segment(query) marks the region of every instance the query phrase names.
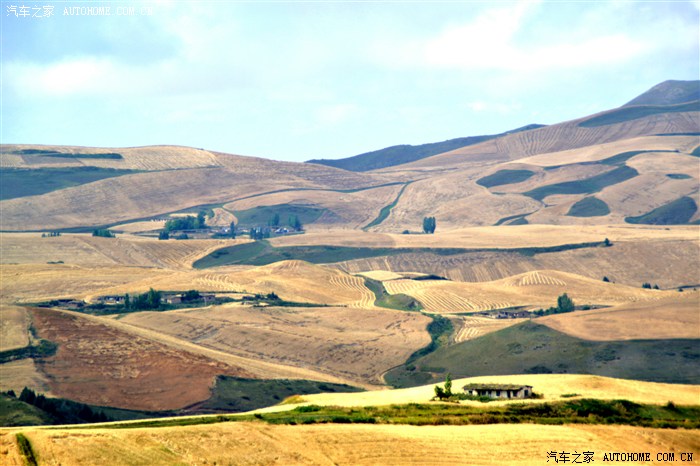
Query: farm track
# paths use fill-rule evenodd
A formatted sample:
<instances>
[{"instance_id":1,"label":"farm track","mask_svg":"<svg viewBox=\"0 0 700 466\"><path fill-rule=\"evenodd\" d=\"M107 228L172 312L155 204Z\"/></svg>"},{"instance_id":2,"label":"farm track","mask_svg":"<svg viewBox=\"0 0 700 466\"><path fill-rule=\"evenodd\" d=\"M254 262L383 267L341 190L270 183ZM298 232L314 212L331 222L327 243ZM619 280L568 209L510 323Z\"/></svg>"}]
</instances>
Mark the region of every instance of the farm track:
<instances>
[{"instance_id":1,"label":"farm track","mask_svg":"<svg viewBox=\"0 0 700 466\"><path fill-rule=\"evenodd\" d=\"M105 325L127 333L169 346L176 349L207 357L211 359L243 369L260 378L284 378L318 380L332 382L358 385L356 381L352 381L334 376L310 369L288 366L236 355L195 344L183 339L116 320L61 310L53 310L69 315L78 316L93 322Z\"/></svg>"}]
</instances>

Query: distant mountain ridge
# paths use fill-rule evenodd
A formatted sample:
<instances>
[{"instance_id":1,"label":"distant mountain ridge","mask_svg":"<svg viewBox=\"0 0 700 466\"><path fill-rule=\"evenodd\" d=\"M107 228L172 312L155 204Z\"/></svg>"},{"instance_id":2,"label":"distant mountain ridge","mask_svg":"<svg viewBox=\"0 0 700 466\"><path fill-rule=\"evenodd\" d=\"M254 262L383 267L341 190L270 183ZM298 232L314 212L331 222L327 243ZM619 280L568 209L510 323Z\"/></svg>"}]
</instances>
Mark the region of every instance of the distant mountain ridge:
<instances>
[{"instance_id":1,"label":"distant mountain ridge","mask_svg":"<svg viewBox=\"0 0 700 466\"><path fill-rule=\"evenodd\" d=\"M306 162L334 167L357 172L368 171L410 163L515 133L541 128L548 125L533 124L498 134L457 138L440 142L417 145L398 145L341 159L314 159ZM696 111L700 103L700 80L689 81L675 80L667 80L651 88L622 106L589 118L579 123L583 126L596 126L631 120L652 114L679 111ZM632 110L628 107L640 107Z\"/></svg>"},{"instance_id":2,"label":"distant mountain ridge","mask_svg":"<svg viewBox=\"0 0 700 466\"><path fill-rule=\"evenodd\" d=\"M693 101L700 100L700 80L689 81L667 80L657 85L622 106L625 107L643 105L674 105Z\"/></svg>"},{"instance_id":3,"label":"distant mountain ridge","mask_svg":"<svg viewBox=\"0 0 700 466\"><path fill-rule=\"evenodd\" d=\"M419 145L398 145L341 159L314 159L306 162L334 167L352 171L363 172L408 163L442 153L501 137L505 135L540 128L546 125L531 124L513 130L498 134L465 137L452 139L444 141Z\"/></svg>"}]
</instances>

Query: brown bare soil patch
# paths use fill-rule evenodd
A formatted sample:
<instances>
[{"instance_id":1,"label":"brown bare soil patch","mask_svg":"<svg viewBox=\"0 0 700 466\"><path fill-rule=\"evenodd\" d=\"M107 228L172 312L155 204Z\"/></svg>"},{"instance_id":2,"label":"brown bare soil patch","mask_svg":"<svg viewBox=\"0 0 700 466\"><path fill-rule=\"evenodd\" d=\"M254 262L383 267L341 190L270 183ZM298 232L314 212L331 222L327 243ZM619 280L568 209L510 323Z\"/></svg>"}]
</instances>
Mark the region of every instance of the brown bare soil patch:
<instances>
[{"instance_id":1,"label":"brown bare soil patch","mask_svg":"<svg viewBox=\"0 0 700 466\"><path fill-rule=\"evenodd\" d=\"M154 464L323 464L352 465L385 464L389 465L424 464L457 465L471 464L486 465L509 464L544 465L549 451L592 451L596 462L602 461L604 452L651 452L654 459L659 452L690 452L697 456L700 449L696 432L619 426L600 426L486 425L464 426L334 425L292 426L277 426L260 423L224 423L212 425L168 428L46 430L31 428L23 430L39 457L48 464ZM14 439L17 428L0 434L0 448L7 465L21 465Z\"/></svg>"},{"instance_id":2,"label":"brown bare soil patch","mask_svg":"<svg viewBox=\"0 0 700 466\"><path fill-rule=\"evenodd\" d=\"M216 375L223 374L247 377L252 375L240 368L218 362L202 356L175 349L145 338L126 333L78 315L32 307L31 312L38 335L59 345L56 355L37 362L41 371L47 375L51 390L55 395L91 404L135 409L152 410L177 409L207 399Z\"/></svg>"},{"instance_id":3,"label":"brown bare soil patch","mask_svg":"<svg viewBox=\"0 0 700 466\"><path fill-rule=\"evenodd\" d=\"M612 340L687 338L692 339L700 338L700 292L688 291L676 297L644 302L638 302L620 305L611 308L566 314L547 316L538 320L538 322L557 330L582 339L603 341Z\"/></svg>"},{"instance_id":4,"label":"brown bare soil patch","mask_svg":"<svg viewBox=\"0 0 700 466\"><path fill-rule=\"evenodd\" d=\"M380 375L390 368L405 361L413 352L429 343L429 337L425 329L430 320L422 314L388 310L364 310L353 308L255 308L238 305L224 305L211 308L158 313L146 312L127 315L119 321L146 328L241 357L306 369L317 370L360 385L382 384Z\"/></svg>"}]
</instances>

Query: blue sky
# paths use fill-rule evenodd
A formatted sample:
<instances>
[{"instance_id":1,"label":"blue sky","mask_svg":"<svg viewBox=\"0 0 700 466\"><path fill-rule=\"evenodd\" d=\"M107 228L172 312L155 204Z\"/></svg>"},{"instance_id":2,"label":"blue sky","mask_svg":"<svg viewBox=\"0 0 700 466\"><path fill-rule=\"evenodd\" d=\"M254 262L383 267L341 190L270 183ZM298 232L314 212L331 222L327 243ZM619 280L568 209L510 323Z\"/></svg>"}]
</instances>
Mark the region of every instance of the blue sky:
<instances>
[{"instance_id":1,"label":"blue sky","mask_svg":"<svg viewBox=\"0 0 700 466\"><path fill-rule=\"evenodd\" d=\"M699 79L700 2L563 1L479 2L280 2L187 1L125 2L9 2L2 0L2 142L112 147L171 144L284 160L302 161L314 158L339 158L398 144L418 144L460 137L501 132L532 123L553 124L621 105L666 79ZM64 16L64 8L110 6L110 16ZM54 6L51 17L16 17L7 7L28 5L33 16L46 6ZM121 15L131 7L135 15Z\"/></svg>"}]
</instances>

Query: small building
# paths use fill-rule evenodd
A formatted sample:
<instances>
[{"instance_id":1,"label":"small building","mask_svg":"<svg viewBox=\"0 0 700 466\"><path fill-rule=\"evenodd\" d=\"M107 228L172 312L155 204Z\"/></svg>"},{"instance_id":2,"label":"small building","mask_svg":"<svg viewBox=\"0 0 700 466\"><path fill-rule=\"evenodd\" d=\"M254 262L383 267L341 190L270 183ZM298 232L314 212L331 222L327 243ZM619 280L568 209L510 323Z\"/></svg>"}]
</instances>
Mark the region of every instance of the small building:
<instances>
[{"instance_id":1,"label":"small building","mask_svg":"<svg viewBox=\"0 0 700 466\"><path fill-rule=\"evenodd\" d=\"M530 317L530 312L526 310L518 310L508 309L510 310L488 311L484 312L477 314L477 315L494 319L505 319L526 318Z\"/></svg>"},{"instance_id":2,"label":"small building","mask_svg":"<svg viewBox=\"0 0 700 466\"><path fill-rule=\"evenodd\" d=\"M463 389L467 394L475 396L486 396L491 398L506 399L522 399L531 397L533 393L532 386L526 385L504 384L488 384L472 383L464 386Z\"/></svg>"},{"instance_id":3,"label":"small building","mask_svg":"<svg viewBox=\"0 0 700 466\"><path fill-rule=\"evenodd\" d=\"M178 294L174 295L165 295L162 297L162 301L167 304L180 304L182 301L182 296Z\"/></svg>"},{"instance_id":4,"label":"small building","mask_svg":"<svg viewBox=\"0 0 700 466\"><path fill-rule=\"evenodd\" d=\"M123 304L125 299L125 296L121 295L108 295L106 296L101 296L97 298L98 302L103 303L101 304L112 305Z\"/></svg>"},{"instance_id":5,"label":"small building","mask_svg":"<svg viewBox=\"0 0 700 466\"><path fill-rule=\"evenodd\" d=\"M214 294L206 294L200 293L200 299L206 304L210 303L215 301L216 297Z\"/></svg>"}]
</instances>

